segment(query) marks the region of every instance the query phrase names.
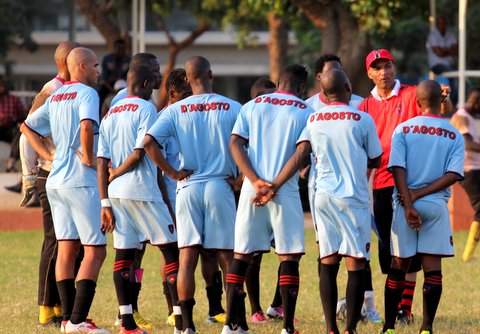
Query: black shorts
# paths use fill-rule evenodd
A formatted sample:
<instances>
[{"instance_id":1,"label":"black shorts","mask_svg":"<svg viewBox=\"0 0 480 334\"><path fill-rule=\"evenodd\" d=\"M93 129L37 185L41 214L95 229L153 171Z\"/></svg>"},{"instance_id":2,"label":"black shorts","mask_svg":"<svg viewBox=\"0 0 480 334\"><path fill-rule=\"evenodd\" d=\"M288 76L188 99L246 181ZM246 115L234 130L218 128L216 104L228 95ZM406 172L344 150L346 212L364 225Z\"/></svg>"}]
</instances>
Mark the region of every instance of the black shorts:
<instances>
[{"instance_id":1,"label":"black shorts","mask_svg":"<svg viewBox=\"0 0 480 334\"><path fill-rule=\"evenodd\" d=\"M475 212L475 216L474 217L475 221L480 221L480 170L473 170L464 173L464 180L460 181L460 183L465 190L469 198L471 204Z\"/></svg>"}]
</instances>

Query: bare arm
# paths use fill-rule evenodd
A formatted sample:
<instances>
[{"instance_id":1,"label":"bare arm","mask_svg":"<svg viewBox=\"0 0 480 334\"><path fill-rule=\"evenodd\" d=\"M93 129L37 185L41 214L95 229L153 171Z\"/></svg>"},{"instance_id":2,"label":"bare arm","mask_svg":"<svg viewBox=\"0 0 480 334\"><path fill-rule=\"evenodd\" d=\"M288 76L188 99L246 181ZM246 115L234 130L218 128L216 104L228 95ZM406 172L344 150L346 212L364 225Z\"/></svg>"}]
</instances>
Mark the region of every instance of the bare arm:
<instances>
[{"instance_id":1,"label":"bare arm","mask_svg":"<svg viewBox=\"0 0 480 334\"><path fill-rule=\"evenodd\" d=\"M155 164L166 174L172 178L172 179L179 180L187 179L189 175L193 174L194 171L182 169L178 171L170 165L166 159L164 158L159 146L153 137L147 134L144 141L144 148L146 152L150 157Z\"/></svg>"},{"instance_id":2,"label":"bare arm","mask_svg":"<svg viewBox=\"0 0 480 334\"><path fill-rule=\"evenodd\" d=\"M95 158L93 154L94 134L94 128L93 121L89 120L82 120L80 123L80 140L82 151L76 150L77 155L79 156L83 164L88 167L95 168Z\"/></svg>"},{"instance_id":3,"label":"bare arm","mask_svg":"<svg viewBox=\"0 0 480 334\"><path fill-rule=\"evenodd\" d=\"M160 169L157 172L157 182L163 199L168 209L173 221L176 223L175 213L171 204L170 200L168 196L167 187L165 181L165 179Z\"/></svg>"},{"instance_id":4,"label":"bare arm","mask_svg":"<svg viewBox=\"0 0 480 334\"><path fill-rule=\"evenodd\" d=\"M142 149L134 149L134 150L121 165L116 168L110 168L108 169L109 173L110 177L109 175L108 181L111 182L116 178L126 173L137 166L137 165L144 156L146 152Z\"/></svg>"},{"instance_id":5,"label":"bare arm","mask_svg":"<svg viewBox=\"0 0 480 334\"><path fill-rule=\"evenodd\" d=\"M100 200L108 199L108 166L109 160L105 158L98 158L97 161L97 175L99 188ZM101 229L103 233L108 232L113 232L115 225L115 217L112 208L107 206L102 205L101 218Z\"/></svg>"},{"instance_id":6,"label":"bare arm","mask_svg":"<svg viewBox=\"0 0 480 334\"><path fill-rule=\"evenodd\" d=\"M379 156L379 157L372 159L368 159L367 166L367 179L369 178L372 171L372 169L380 167L382 155Z\"/></svg>"},{"instance_id":7,"label":"bare arm","mask_svg":"<svg viewBox=\"0 0 480 334\"><path fill-rule=\"evenodd\" d=\"M26 137L28 141L41 157L48 161L52 161L53 160L53 156L50 151L45 144L42 137L23 123L20 128L20 130Z\"/></svg>"},{"instance_id":8,"label":"bare arm","mask_svg":"<svg viewBox=\"0 0 480 334\"><path fill-rule=\"evenodd\" d=\"M29 115L30 115L45 103L45 102L50 95L42 91L35 96L35 97L32 103L32 105L28 114Z\"/></svg>"},{"instance_id":9,"label":"bare arm","mask_svg":"<svg viewBox=\"0 0 480 334\"><path fill-rule=\"evenodd\" d=\"M413 202L418 199L423 197L440 191L452 185L459 180L459 174L452 172L447 172L441 177L437 179L428 185L422 188L416 189L410 189L409 196Z\"/></svg>"},{"instance_id":10,"label":"bare arm","mask_svg":"<svg viewBox=\"0 0 480 334\"><path fill-rule=\"evenodd\" d=\"M413 206L413 200L411 199L409 190L407 185L405 169L400 167L393 167L393 171L392 171L396 188L401 197L403 197L403 204L405 212L407 223L412 229L416 230L420 230L422 226L421 218L419 214Z\"/></svg>"}]
</instances>

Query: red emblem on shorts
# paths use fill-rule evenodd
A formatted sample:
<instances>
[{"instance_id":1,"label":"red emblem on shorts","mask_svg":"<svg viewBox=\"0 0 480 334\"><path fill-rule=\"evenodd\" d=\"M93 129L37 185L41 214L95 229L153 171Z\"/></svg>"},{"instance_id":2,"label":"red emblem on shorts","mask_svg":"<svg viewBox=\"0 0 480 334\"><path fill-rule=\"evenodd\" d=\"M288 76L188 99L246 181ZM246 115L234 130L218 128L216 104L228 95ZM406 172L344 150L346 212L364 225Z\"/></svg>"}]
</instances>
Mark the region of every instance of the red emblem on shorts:
<instances>
[{"instance_id":1,"label":"red emblem on shorts","mask_svg":"<svg viewBox=\"0 0 480 334\"><path fill-rule=\"evenodd\" d=\"M168 227L169 230L172 235L174 233L174 229L175 229L173 224L169 224Z\"/></svg>"},{"instance_id":2,"label":"red emblem on shorts","mask_svg":"<svg viewBox=\"0 0 480 334\"><path fill-rule=\"evenodd\" d=\"M366 252L368 253L370 249L370 243L367 243L366 246Z\"/></svg>"},{"instance_id":3,"label":"red emblem on shorts","mask_svg":"<svg viewBox=\"0 0 480 334\"><path fill-rule=\"evenodd\" d=\"M450 243L452 247L453 245L453 236L450 236Z\"/></svg>"}]
</instances>

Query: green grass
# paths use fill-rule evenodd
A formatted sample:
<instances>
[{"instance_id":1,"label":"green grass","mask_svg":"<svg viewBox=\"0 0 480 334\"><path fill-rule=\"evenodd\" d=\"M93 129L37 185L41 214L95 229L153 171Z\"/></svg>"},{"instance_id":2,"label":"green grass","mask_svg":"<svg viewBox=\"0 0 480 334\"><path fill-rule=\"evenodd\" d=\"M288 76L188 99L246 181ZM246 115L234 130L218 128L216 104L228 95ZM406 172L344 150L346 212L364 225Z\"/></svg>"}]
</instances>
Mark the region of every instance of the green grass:
<instances>
[{"instance_id":1,"label":"green grass","mask_svg":"<svg viewBox=\"0 0 480 334\"><path fill-rule=\"evenodd\" d=\"M39 232L0 232L0 266L1 270L0 291L0 333L57 333L58 329L36 329L38 259L43 235ZM444 282L443 294L435 322L435 333L480 333L480 268L479 264L480 250L477 250L477 259L467 264L461 262L460 256L466 237L466 232L458 232L454 234L456 257L444 260L443 272ZM318 289L317 264L317 251L313 231L306 230L307 255L300 261L301 283L297 308L297 316L301 321L296 325L302 334L325 333L325 325L321 321L323 316ZM162 291L162 286L159 276L159 251L149 246L144 259L144 282L139 302L142 315L153 322L154 328L150 333L171 333L173 329L165 325L166 313L166 306ZM117 310L116 298L112 278L113 256L112 241L110 236L108 251L108 256L101 273L94 302L90 314L97 324L114 332L113 323ZM272 299L276 280L278 262L274 254L266 254L262 265L261 276L261 302L265 311ZM205 286L197 269L197 287L194 317L199 333L220 333L222 326L204 323L207 312ZM374 238L372 245L372 265L376 305L383 315L383 287L385 278L379 271ZM397 329L397 333L417 333L421 319L422 296L421 291L423 277L420 273L416 290L413 309L416 319L415 326ZM257 334L280 333L282 326L281 322L269 322L268 324L252 325L251 329ZM339 273L339 296L345 295L346 269L342 266ZM358 327L359 333L376 333L380 326L362 323Z\"/></svg>"}]
</instances>

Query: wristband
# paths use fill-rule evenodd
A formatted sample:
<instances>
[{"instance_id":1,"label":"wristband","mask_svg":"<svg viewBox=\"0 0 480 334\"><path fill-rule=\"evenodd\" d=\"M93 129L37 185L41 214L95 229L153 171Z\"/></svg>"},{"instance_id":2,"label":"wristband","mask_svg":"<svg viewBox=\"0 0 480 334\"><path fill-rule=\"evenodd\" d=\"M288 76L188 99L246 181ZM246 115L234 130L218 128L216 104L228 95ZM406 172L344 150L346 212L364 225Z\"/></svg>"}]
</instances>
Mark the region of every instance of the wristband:
<instances>
[{"instance_id":1,"label":"wristband","mask_svg":"<svg viewBox=\"0 0 480 334\"><path fill-rule=\"evenodd\" d=\"M112 207L111 203L109 199L110 198L104 198L106 199L101 199L101 205L102 209L104 207Z\"/></svg>"}]
</instances>

